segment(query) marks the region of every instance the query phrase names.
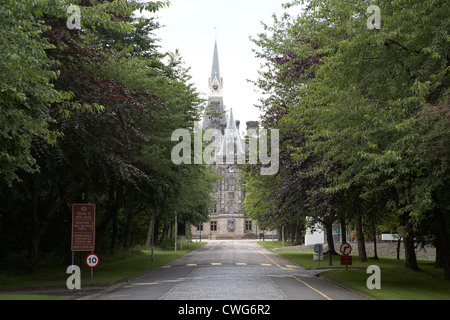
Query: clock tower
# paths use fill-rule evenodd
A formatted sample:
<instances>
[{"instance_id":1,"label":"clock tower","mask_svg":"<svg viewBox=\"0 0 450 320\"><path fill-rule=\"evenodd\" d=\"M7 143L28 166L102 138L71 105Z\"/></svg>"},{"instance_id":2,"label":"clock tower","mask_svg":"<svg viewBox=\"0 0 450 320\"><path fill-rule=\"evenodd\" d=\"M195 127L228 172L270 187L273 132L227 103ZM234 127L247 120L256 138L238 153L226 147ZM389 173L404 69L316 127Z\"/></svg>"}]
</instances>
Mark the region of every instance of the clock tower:
<instances>
[{"instance_id":1,"label":"clock tower","mask_svg":"<svg viewBox=\"0 0 450 320\"><path fill-rule=\"evenodd\" d=\"M192 235L199 238L201 234L212 239L231 239L256 238L256 227L251 218L246 215L243 210L244 194L242 179L240 175L240 170L236 163L227 163L227 157L230 153L233 159L234 155L242 157L245 155L245 147L239 135L239 128L240 122L235 120L232 110L227 112L223 100L223 79L220 72L217 41L215 41L211 73L208 82L209 91L208 104L203 121L203 130L210 129L216 129L221 131L222 135L222 141L216 155L216 161L212 166L214 171L220 175L221 179L217 182L211 195L213 202L210 213L210 220L192 228ZM218 159L222 159L224 161L217 161Z\"/></svg>"},{"instance_id":2,"label":"clock tower","mask_svg":"<svg viewBox=\"0 0 450 320\"><path fill-rule=\"evenodd\" d=\"M240 121L235 120L232 109L227 113L223 100L223 80L220 73L217 41L215 41L211 74L208 81L209 91L208 104L204 116L202 129L216 129L221 131L222 136L216 156L216 162L212 164L213 170L222 177L216 184L211 195L213 201L209 217L210 221L192 227L191 231L194 238L206 237L212 239L256 239L261 232L251 218L245 214L243 207L245 195L238 159L245 159L245 152L246 148L245 141L242 141L239 132ZM247 122L247 131L258 127L258 122ZM271 236L275 238L276 232L270 231ZM228 158L235 159L235 162L229 163Z\"/></svg>"},{"instance_id":3,"label":"clock tower","mask_svg":"<svg viewBox=\"0 0 450 320\"><path fill-rule=\"evenodd\" d=\"M225 131L227 125L227 121L223 99L222 93L223 85L223 79L221 76L219 64L219 59L217 41L216 41L214 46L214 50L211 74L208 81L209 92L208 105L203 123L202 129L205 130L209 128L214 129L219 129L223 135Z\"/></svg>"}]
</instances>

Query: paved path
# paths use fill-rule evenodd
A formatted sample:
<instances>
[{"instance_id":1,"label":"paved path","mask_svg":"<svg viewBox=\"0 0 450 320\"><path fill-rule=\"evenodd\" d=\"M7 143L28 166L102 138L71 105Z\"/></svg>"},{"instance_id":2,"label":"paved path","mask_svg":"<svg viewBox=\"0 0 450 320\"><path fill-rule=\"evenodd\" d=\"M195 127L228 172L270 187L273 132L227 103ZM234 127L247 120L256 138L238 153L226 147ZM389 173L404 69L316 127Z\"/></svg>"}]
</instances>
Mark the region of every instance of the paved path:
<instances>
[{"instance_id":1,"label":"paved path","mask_svg":"<svg viewBox=\"0 0 450 320\"><path fill-rule=\"evenodd\" d=\"M319 271L306 270L264 248L253 241L210 241L207 245L189 253L171 263L138 278L109 292L97 296L96 299L105 300L249 300L361 300L365 297L345 289L317 276Z\"/></svg>"}]
</instances>

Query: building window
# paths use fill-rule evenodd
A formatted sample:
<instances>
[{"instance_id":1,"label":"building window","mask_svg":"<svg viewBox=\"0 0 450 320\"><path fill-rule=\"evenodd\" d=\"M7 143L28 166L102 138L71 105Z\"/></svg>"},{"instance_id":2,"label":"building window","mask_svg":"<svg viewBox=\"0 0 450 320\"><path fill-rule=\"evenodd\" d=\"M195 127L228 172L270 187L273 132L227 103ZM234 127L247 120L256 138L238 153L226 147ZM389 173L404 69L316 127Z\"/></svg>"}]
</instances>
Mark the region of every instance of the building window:
<instances>
[{"instance_id":1,"label":"building window","mask_svg":"<svg viewBox=\"0 0 450 320\"><path fill-rule=\"evenodd\" d=\"M212 208L212 212L215 213L217 213L217 205L215 204L213 204Z\"/></svg>"},{"instance_id":2,"label":"building window","mask_svg":"<svg viewBox=\"0 0 450 320\"><path fill-rule=\"evenodd\" d=\"M211 229L211 231L217 231L217 221L211 221L210 225Z\"/></svg>"},{"instance_id":3,"label":"building window","mask_svg":"<svg viewBox=\"0 0 450 320\"><path fill-rule=\"evenodd\" d=\"M229 213L234 213L234 204L230 204L229 207Z\"/></svg>"},{"instance_id":4,"label":"building window","mask_svg":"<svg viewBox=\"0 0 450 320\"><path fill-rule=\"evenodd\" d=\"M197 231L203 231L203 224L199 224L198 226L197 224Z\"/></svg>"},{"instance_id":5,"label":"building window","mask_svg":"<svg viewBox=\"0 0 450 320\"><path fill-rule=\"evenodd\" d=\"M252 231L252 221L245 221L245 231Z\"/></svg>"}]
</instances>

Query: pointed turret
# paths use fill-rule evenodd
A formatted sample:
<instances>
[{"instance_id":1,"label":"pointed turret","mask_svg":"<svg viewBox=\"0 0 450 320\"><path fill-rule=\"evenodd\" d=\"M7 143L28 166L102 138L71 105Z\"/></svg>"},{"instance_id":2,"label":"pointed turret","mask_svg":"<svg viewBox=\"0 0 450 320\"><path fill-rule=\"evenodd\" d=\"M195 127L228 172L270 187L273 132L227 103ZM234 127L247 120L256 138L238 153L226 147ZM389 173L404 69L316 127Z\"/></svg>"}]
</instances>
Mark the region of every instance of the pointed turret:
<instances>
[{"instance_id":1,"label":"pointed turret","mask_svg":"<svg viewBox=\"0 0 450 320\"><path fill-rule=\"evenodd\" d=\"M236 125L236 121L234 119L233 113L232 109L231 109L224 135L222 139L221 147L216 156L223 157L229 156L231 155L241 157L245 156L245 152L242 143L239 132ZM234 161L234 156L233 159Z\"/></svg>"}]
</instances>

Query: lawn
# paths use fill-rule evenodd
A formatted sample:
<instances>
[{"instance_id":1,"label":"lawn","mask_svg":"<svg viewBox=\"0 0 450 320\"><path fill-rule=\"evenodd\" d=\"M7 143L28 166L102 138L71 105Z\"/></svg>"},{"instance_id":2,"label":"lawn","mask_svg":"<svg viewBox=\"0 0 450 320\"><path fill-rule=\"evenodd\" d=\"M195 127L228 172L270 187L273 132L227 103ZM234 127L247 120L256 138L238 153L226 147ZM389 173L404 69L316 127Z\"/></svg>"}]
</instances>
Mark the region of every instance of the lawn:
<instances>
[{"instance_id":1,"label":"lawn","mask_svg":"<svg viewBox=\"0 0 450 320\"><path fill-rule=\"evenodd\" d=\"M418 260L419 266L423 271L416 272L406 268L404 259L399 260L392 258L382 257L378 260L371 259L367 262L359 262L357 256L352 255L353 263L346 272L345 266L340 266L340 256L332 256L332 266L335 270L325 272L320 275L335 282L379 300L450 300L450 281L443 281L443 270L438 268L434 267L434 260ZM318 268L318 262L313 260L313 252L274 251L279 255L288 259L302 266L307 269ZM381 289L368 290L366 283L368 278L371 274L367 274L367 268L371 265L376 265L380 267L381 271ZM324 261L320 261L320 268L329 268L328 263L328 256L324 255ZM264 244L271 247L271 244Z\"/></svg>"},{"instance_id":2,"label":"lawn","mask_svg":"<svg viewBox=\"0 0 450 320\"><path fill-rule=\"evenodd\" d=\"M100 257L100 263L93 271L93 278L91 281L91 271L84 263L84 258L81 269L81 287L100 286L107 286L137 276L170 262L187 253L205 244L204 242L191 242L188 249L185 242L182 249L175 252L173 248L169 247L155 249L154 254L154 261L151 260L151 250L144 247L137 247L128 252L124 252L111 256ZM25 290L67 289L66 282L69 276L66 272L67 266L60 265L56 267L43 269L36 273L31 275L10 276L0 274L0 300L42 300L59 299L62 297L56 297L40 295L19 294L11 295L1 294L1 291L18 291ZM79 265L79 258L77 253L75 264Z\"/></svg>"}]
</instances>

